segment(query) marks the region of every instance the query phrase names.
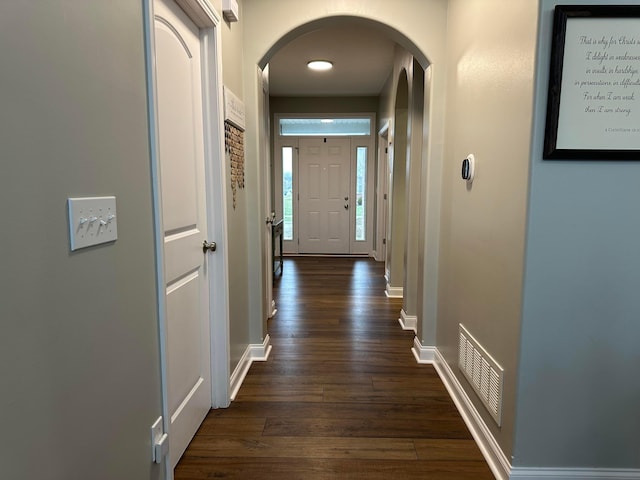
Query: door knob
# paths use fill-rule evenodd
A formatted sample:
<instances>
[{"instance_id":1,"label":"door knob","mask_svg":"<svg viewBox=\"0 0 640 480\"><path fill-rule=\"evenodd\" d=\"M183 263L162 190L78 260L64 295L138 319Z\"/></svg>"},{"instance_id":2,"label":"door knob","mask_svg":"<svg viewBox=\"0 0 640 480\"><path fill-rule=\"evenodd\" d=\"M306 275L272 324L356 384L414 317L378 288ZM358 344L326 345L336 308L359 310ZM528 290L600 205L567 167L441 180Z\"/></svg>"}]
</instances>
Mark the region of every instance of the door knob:
<instances>
[{"instance_id":1,"label":"door knob","mask_svg":"<svg viewBox=\"0 0 640 480\"><path fill-rule=\"evenodd\" d=\"M213 252L217 251L216 250L217 246L216 242L208 242L204 240L202 245L203 253L207 253L208 251Z\"/></svg>"}]
</instances>

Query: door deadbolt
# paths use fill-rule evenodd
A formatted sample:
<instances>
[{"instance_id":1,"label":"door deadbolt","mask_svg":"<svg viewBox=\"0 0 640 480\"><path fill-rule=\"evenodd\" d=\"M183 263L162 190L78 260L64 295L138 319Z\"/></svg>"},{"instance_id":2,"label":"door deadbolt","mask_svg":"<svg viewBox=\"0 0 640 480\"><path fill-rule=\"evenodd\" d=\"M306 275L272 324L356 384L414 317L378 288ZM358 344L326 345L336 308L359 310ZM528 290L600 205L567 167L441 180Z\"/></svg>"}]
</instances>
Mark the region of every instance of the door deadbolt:
<instances>
[{"instance_id":1,"label":"door deadbolt","mask_svg":"<svg viewBox=\"0 0 640 480\"><path fill-rule=\"evenodd\" d=\"M216 242L208 242L204 240L202 245L203 253L207 253L208 251L212 252L216 252L217 246Z\"/></svg>"}]
</instances>

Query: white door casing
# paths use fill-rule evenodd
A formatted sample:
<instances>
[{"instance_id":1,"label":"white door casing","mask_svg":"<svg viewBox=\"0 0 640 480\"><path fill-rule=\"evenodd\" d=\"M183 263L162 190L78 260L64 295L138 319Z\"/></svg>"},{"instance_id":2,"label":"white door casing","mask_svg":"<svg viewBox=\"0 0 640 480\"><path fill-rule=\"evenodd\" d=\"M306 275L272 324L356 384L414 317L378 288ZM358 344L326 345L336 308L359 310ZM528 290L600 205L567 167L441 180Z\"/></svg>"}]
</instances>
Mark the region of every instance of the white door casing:
<instances>
[{"instance_id":1,"label":"white door casing","mask_svg":"<svg viewBox=\"0 0 640 480\"><path fill-rule=\"evenodd\" d=\"M272 227L274 220L279 220L274 215L276 210L272 204L270 174L272 170L270 163L269 145L270 141L269 88L269 71L267 66L263 69L257 68L258 82L261 88L260 106L258 110L260 121L260 132L258 137L260 146L260 170L265 179L263 183L263 193L265 225L263 251L263 262L264 282L263 289L265 295L263 308L267 318L272 318L277 311L273 295L273 271L272 248L273 242Z\"/></svg>"},{"instance_id":2,"label":"white door casing","mask_svg":"<svg viewBox=\"0 0 640 480\"><path fill-rule=\"evenodd\" d=\"M388 285L391 280L391 262L392 244L393 240L392 235L392 216L391 218L393 201L393 178L394 146L391 142L387 142L386 169L386 182L387 200L385 206L385 236L386 240L385 247L385 275Z\"/></svg>"},{"instance_id":3,"label":"white door casing","mask_svg":"<svg viewBox=\"0 0 640 480\"><path fill-rule=\"evenodd\" d=\"M166 409L169 415L169 466L173 469L212 405L211 370L209 276L206 257L201 245L208 235L205 184L205 147L204 143L201 52L199 29L172 0L154 0L154 23L156 63L155 74L157 98L157 118L163 240L165 315Z\"/></svg>"},{"instance_id":4,"label":"white door casing","mask_svg":"<svg viewBox=\"0 0 640 480\"><path fill-rule=\"evenodd\" d=\"M376 255L376 260L381 261L386 263L386 252L387 248L386 243L387 228L388 198L388 135L389 123L388 121L378 133L378 159L377 163L378 167L377 182L376 191L377 189L376 202L377 210Z\"/></svg>"},{"instance_id":5,"label":"white door casing","mask_svg":"<svg viewBox=\"0 0 640 480\"><path fill-rule=\"evenodd\" d=\"M350 180L351 164L350 139L346 138L300 138L299 143L299 207L298 211L299 225L299 253L334 254L348 254L350 243Z\"/></svg>"}]
</instances>

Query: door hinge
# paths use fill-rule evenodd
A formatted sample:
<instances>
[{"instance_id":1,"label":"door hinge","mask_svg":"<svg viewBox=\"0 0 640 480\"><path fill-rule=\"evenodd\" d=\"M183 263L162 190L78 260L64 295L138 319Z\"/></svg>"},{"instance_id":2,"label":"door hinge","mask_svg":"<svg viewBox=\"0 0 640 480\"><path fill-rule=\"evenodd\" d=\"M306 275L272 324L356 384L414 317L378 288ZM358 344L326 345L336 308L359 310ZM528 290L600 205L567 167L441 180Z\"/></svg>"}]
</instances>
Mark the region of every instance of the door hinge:
<instances>
[{"instance_id":1,"label":"door hinge","mask_svg":"<svg viewBox=\"0 0 640 480\"><path fill-rule=\"evenodd\" d=\"M382 244L385 245L386 245L386 238L383 238L382 240Z\"/></svg>"},{"instance_id":2,"label":"door hinge","mask_svg":"<svg viewBox=\"0 0 640 480\"><path fill-rule=\"evenodd\" d=\"M386 200L387 200L387 196L386 192L383 196L383 199Z\"/></svg>"},{"instance_id":3,"label":"door hinge","mask_svg":"<svg viewBox=\"0 0 640 480\"><path fill-rule=\"evenodd\" d=\"M388 153L388 147L385 147L385 153Z\"/></svg>"}]
</instances>

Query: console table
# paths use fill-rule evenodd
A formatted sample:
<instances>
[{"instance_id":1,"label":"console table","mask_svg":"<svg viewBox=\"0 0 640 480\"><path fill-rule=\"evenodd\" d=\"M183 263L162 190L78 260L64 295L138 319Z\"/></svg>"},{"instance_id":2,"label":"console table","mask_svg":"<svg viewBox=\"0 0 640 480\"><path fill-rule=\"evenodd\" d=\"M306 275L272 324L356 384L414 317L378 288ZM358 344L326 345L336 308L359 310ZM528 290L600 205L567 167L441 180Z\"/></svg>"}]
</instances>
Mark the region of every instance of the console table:
<instances>
[{"instance_id":1,"label":"console table","mask_svg":"<svg viewBox=\"0 0 640 480\"><path fill-rule=\"evenodd\" d=\"M283 268L283 225L284 221L282 219L277 222L272 223L272 258L274 267L273 271L274 277L279 269L282 276ZM279 240L279 253L276 258L276 241L277 237Z\"/></svg>"}]
</instances>

